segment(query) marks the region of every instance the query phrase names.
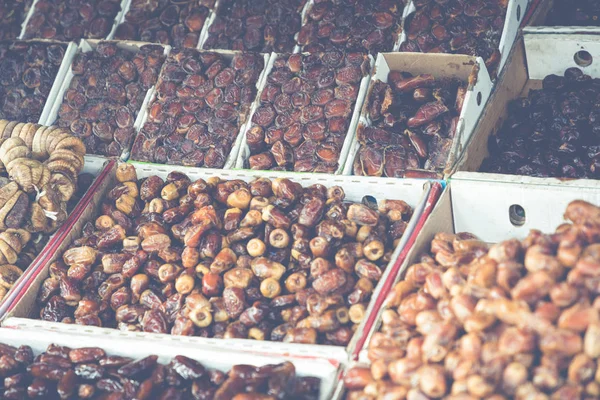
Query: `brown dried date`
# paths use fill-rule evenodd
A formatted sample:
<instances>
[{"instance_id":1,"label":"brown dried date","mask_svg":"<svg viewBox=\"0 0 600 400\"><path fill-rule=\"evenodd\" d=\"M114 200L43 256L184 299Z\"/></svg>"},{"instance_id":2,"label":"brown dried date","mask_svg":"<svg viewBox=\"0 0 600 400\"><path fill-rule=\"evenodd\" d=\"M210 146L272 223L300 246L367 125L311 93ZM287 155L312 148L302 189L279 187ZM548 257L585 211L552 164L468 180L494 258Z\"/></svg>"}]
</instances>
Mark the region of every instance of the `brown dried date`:
<instances>
[{"instance_id":1,"label":"brown dried date","mask_svg":"<svg viewBox=\"0 0 600 400\"><path fill-rule=\"evenodd\" d=\"M252 125L246 137L250 152L246 167L253 169L273 169L320 172L332 172L336 169L340 152L345 138L358 92L359 82L368 71L368 60L365 55L357 54L325 53L302 55L282 56L274 63L274 67L268 77L268 83L261 96L261 105L252 116ZM345 93L344 98L336 98L335 92Z\"/></svg>"},{"instance_id":2,"label":"brown dried date","mask_svg":"<svg viewBox=\"0 0 600 400\"><path fill-rule=\"evenodd\" d=\"M17 39L20 35L22 24L33 2L29 0L20 0L16 1L7 1L0 3L0 40L8 40Z\"/></svg>"},{"instance_id":3,"label":"brown dried date","mask_svg":"<svg viewBox=\"0 0 600 400\"><path fill-rule=\"evenodd\" d=\"M259 54L241 53L237 54L231 59L215 53L200 53L192 49L177 49L169 56L159 78L156 100L149 107L148 121L144 124L133 145L132 156L135 160L213 168L222 168L236 139L238 130L246 120L250 105L254 99L257 80L264 66L264 60ZM193 104L189 104L193 93Z\"/></svg>"}]
</instances>

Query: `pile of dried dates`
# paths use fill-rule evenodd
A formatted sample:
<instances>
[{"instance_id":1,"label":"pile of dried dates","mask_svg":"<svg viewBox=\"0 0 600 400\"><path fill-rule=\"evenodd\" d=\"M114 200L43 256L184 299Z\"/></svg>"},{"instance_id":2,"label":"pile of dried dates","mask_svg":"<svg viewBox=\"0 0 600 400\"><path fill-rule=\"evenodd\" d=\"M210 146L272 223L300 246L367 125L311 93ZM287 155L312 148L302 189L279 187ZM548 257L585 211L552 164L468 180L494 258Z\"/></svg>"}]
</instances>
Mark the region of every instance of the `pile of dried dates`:
<instances>
[{"instance_id":1,"label":"pile of dried dates","mask_svg":"<svg viewBox=\"0 0 600 400\"><path fill-rule=\"evenodd\" d=\"M375 55L379 52L391 52L401 32L401 18L405 5L403 0L373 0L369 1L353 0L317 0L309 7L307 15L307 21L302 27L298 36L298 42L305 52L318 52L336 50L356 52L368 52Z\"/></svg>"},{"instance_id":2,"label":"pile of dried dates","mask_svg":"<svg viewBox=\"0 0 600 400\"><path fill-rule=\"evenodd\" d=\"M8 119L23 122L38 122L64 56L67 45L38 42L28 42L12 41L10 42L0 42L0 119Z\"/></svg>"},{"instance_id":3,"label":"pile of dried dates","mask_svg":"<svg viewBox=\"0 0 600 400\"><path fill-rule=\"evenodd\" d=\"M116 171L117 183L104 198L101 215L84 226L80 237L49 266L49 273L38 294L41 320L116 328L123 330L221 338L245 338L299 343L347 345L363 317L373 291L390 260L391 254L404 232L412 212L411 207L401 200L380 201L378 211L362 204L347 202L342 187L303 186L286 179L269 180L262 178L249 183L240 180L200 179L194 182L182 173L172 171L164 182L158 175L138 180L134 166L122 163Z\"/></svg>"},{"instance_id":4,"label":"pile of dried dates","mask_svg":"<svg viewBox=\"0 0 600 400\"><path fill-rule=\"evenodd\" d=\"M600 3L595 0L555 0L553 3L553 7L549 14L545 25L555 26L600 26Z\"/></svg>"},{"instance_id":5,"label":"pile of dried dates","mask_svg":"<svg viewBox=\"0 0 600 400\"><path fill-rule=\"evenodd\" d=\"M34 0L0 0L0 40L15 39L19 37L22 29L22 24L25 20L27 14Z\"/></svg>"},{"instance_id":6,"label":"pile of dried dates","mask_svg":"<svg viewBox=\"0 0 600 400\"><path fill-rule=\"evenodd\" d=\"M24 345L17 348L6 344L0 344L0 376L3 380L0 396L4 399L42 398L47 399L133 399L166 400L207 399L218 400L243 399L251 400L268 399L319 399L320 379L312 377L297 377L294 365L290 362L255 367L250 365L234 365L228 373L204 367L200 362L182 355L175 356L168 364L159 364L156 354L139 359L106 354L103 349L96 347L78 348L74 349L54 344L49 345L46 351L36 356L30 346Z\"/></svg>"},{"instance_id":7,"label":"pile of dried dates","mask_svg":"<svg viewBox=\"0 0 600 400\"><path fill-rule=\"evenodd\" d=\"M598 251L600 234L600 208L580 200L569 203L564 217L570 222L560 225L552 235L533 230L523 241L512 239L489 247L469 234L437 234L431 244L431 255L423 255L419 262L407 268L405 279L394 287L387 298L380 331L374 334L368 348L371 368L358 368L348 372L345 379L349 399L384 398L509 399L591 399L600 397L600 296L600 255Z\"/></svg>"},{"instance_id":8,"label":"pile of dried dates","mask_svg":"<svg viewBox=\"0 0 600 400\"><path fill-rule=\"evenodd\" d=\"M437 177L445 168L452 145L458 119L462 109L467 89L467 83L454 79L438 79L428 74L413 76L406 72L393 71L388 74L388 82L375 81L368 97L367 110L371 123L368 127L360 124L357 135L360 147L354 161L353 170L355 175L399 177Z\"/></svg>"},{"instance_id":9,"label":"pile of dried dates","mask_svg":"<svg viewBox=\"0 0 600 400\"><path fill-rule=\"evenodd\" d=\"M363 53L345 53L334 51L325 53L281 55L276 59L260 97L260 105L253 114L251 127L247 133L246 139L251 155L247 161L247 167L260 170L290 170L300 172L320 172L333 173L338 169L339 157L349 127L362 79L369 73L369 58Z\"/></svg>"},{"instance_id":10,"label":"pile of dried dates","mask_svg":"<svg viewBox=\"0 0 600 400\"><path fill-rule=\"evenodd\" d=\"M85 148L82 142L56 127L47 127L30 123L11 122L0 119L0 166L2 170L0 177L0 301L12 286L37 255L44 245L48 235L56 230L67 219L67 203L77 191L77 180L84 163Z\"/></svg>"},{"instance_id":11,"label":"pile of dried dates","mask_svg":"<svg viewBox=\"0 0 600 400\"><path fill-rule=\"evenodd\" d=\"M107 156L120 156L122 152L130 149L135 137L134 123L149 89L157 82L159 71L165 59L163 47L158 45L142 45L137 52L119 48L116 42L100 42L93 51L77 53L70 68L74 76L68 89L65 93L62 104L58 112L57 126L69 129L73 135L82 139L86 146L89 154L97 154Z\"/></svg>"},{"instance_id":12,"label":"pile of dried dates","mask_svg":"<svg viewBox=\"0 0 600 400\"><path fill-rule=\"evenodd\" d=\"M121 0L41 0L36 3L33 13L25 29L24 39L40 38L45 39L52 39L64 41L76 41L82 38L93 39L103 39L107 37L114 25L116 16L121 10Z\"/></svg>"},{"instance_id":13,"label":"pile of dried dates","mask_svg":"<svg viewBox=\"0 0 600 400\"><path fill-rule=\"evenodd\" d=\"M400 51L410 52L463 54L482 57L491 75L495 75L501 56L499 49L500 41L505 22L508 0L433 1L427 0L413 0L416 11L410 14L404 22L404 28L407 38L400 46Z\"/></svg>"},{"instance_id":14,"label":"pile of dried dates","mask_svg":"<svg viewBox=\"0 0 600 400\"><path fill-rule=\"evenodd\" d=\"M258 79L264 67L264 59L262 55L254 53L237 53L232 56L209 52L201 52L191 49L174 49L169 56L161 72L157 86L156 97L149 105L147 120L136 138L132 151L132 159L142 161L212 168L223 168L241 127L245 123L250 107L256 96Z\"/></svg>"},{"instance_id":15,"label":"pile of dried dates","mask_svg":"<svg viewBox=\"0 0 600 400\"><path fill-rule=\"evenodd\" d=\"M526 98L517 99L510 104L508 110L508 118L496 135L489 136L488 148L490 157L484 161L481 170L485 172L513 174L540 177L584 178L600 178L600 146L598 141L600 134L600 79L593 79L577 68L570 68L565 71L564 76L551 75L544 77L541 90L531 90Z\"/></svg>"},{"instance_id":16,"label":"pile of dried dates","mask_svg":"<svg viewBox=\"0 0 600 400\"><path fill-rule=\"evenodd\" d=\"M115 39L124 40L132 40L165 44L180 47L196 48L199 43L201 31L209 15L210 10L214 5L215 0L193 0L189 1L171 0L132 0L129 10L125 16L125 20L116 28Z\"/></svg>"},{"instance_id":17,"label":"pile of dried dates","mask_svg":"<svg viewBox=\"0 0 600 400\"><path fill-rule=\"evenodd\" d=\"M301 12L307 0L222 0L219 6L216 18L209 28L209 35L203 47L207 49L225 49L255 51L264 53L277 52L281 53L285 52L291 53L296 45L295 36L299 31L301 26Z\"/></svg>"}]
</instances>

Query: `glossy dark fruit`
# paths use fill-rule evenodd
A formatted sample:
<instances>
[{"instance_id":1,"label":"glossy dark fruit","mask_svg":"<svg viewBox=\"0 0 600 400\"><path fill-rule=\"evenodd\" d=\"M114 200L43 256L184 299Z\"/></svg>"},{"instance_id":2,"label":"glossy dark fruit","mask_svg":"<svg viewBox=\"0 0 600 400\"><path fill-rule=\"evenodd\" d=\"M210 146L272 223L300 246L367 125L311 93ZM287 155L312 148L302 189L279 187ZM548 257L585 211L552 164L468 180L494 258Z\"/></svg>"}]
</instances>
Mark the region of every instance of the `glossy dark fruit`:
<instances>
[{"instance_id":1,"label":"glossy dark fruit","mask_svg":"<svg viewBox=\"0 0 600 400\"><path fill-rule=\"evenodd\" d=\"M67 46L63 44L51 44L40 42L16 42L0 42L0 119L5 119L13 121L38 123L64 55ZM9 8L9 3L0 3L0 16L4 7ZM18 1L15 5L16 8L24 6L23 2ZM0 27L0 39L2 36L2 27Z\"/></svg>"},{"instance_id":2,"label":"glossy dark fruit","mask_svg":"<svg viewBox=\"0 0 600 400\"><path fill-rule=\"evenodd\" d=\"M333 172L337 169L339 155L347 133L357 97L359 83L368 71L368 59L365 54L345 53L335 52L306 55L283 55L274 61L273 68L267 78L267 83L260 97L261 104L253 114L251 129L247 136L251 154L248 160L248 166L253 169L276 169L321 172ZM254 127L260 127L264 133L260 142L255 134ZM310 142L307 146L303 146L306 141Z\"/></svg>"},{"instance_id":3,"label":"glossy dark fruit","mask_svg":"<svg viewBox=\"0 0 600 400\"><path fill-rule=\"evenodd\" d=\"M545 177L580 178L598 179L600 172L598 168L598 151L597 139L600 135L600 108L595 100L600 92L597 80L585 75L580 68L568 68L562 76L554 75L546 76L542 81L542 89L529 93L528 97L516 99L509 104L507 120L495 135L491 135L488 142L489 157L482 163L481 170L488 172Z\"/></svg>"},{"instance_id":4,"label":"glossy dark fruit","mask_svg":"<svg viewBox=\"0 0 600 400\"><path fill-rule=\"evenodd\" d=\"M25 30L24 39L40 38L67 41L78 40L82 38L93 39L103 39L107 37L121 8L121 2L117 0L108 0L104 1L96 0L77 1L73 0L57 0L49 1L45 0L37 3Z\"/></svg>"},{"instance_id":5,"label":"glossy dark fruit","mask_svg":"<svg viewBox=\"0 0 600 400\"><path fill-rule=\"evenodd\" d=\"M388 75L388 82L374 81L366 106L373 125L369 126L360 125L357 135L360 146L353 165L353 173L359 175L397 177L439 177L445 168L451 150L457 122L462 108L462 101L457 100L466 93L467 83L451 79L440 79L428 74L414 76L400 71L391 71Z\"/></svg>"},{"instance_id":6,"label":"glossy dark fruit","mask_svg":"<svg viewBox=\"0 0 600 400\"><path fill-rule=\"evenodd\" d=\"M392 51L394 45L398 40L401 30L401 19L405 4L401 1L393 0L378 0L367 2L357 2L353 0L326 0L310 5L307 15L307 21L302 27L298 35L297 42L305 52L339 51L366 52L373 54ZM339 61L335 55L326 61L333 66Z\"/></svg>"},{"instance_id":7,"label":"glossy dark fruit","mask_svg":"<svg viewBox=\"0 0 600 400\"><path fill-rule=\"evenodd\" d=\"M549 13L544 25L553 26L600 26L600 5L596 2L592 0L579 0L573 3L563 0L559 0L554 3L552 8Z\"/></svg>"},{"instance_id":8,"label":"glossy dark fruit","mask_svg":"<svg viewBox=\"0 0 600 400\"><path fill-rule=\"evenodd\" d=\"M120 156L123 151L129 149L135 134L134 124L148 90L156 83L161 65L165 58L163 46L144 45L136 52L125 50L117 46L115 42L100 42L93 51L77 54L72 65L72 70L75 76L63 99L63 103L60 109L57 122L59 126L69 127L74 135L83 138L89 138L92 134L99 140L87 143L87 153L108 156Z\"/></svg>"},{"instance_id":9,"label":"glossy dark fruit","mask_svg":"<svg viewBox=\"0 0 600 400\"><path fill-rule=\"evenodd\" d=\"M231 59L215 53L201 52L190 49L177 49L168 57L157 84L157 97L149 107L148 121L142 128L133 145L132 156L134 160L157 162L200 167L223 168L256 94L256 85L261 72L264 67L264 58L257 54L243 53L237 54ZM274 113L270 117L266 113L263 117L274 118ZM155 151L155 146L162 147L160 151Z\"/></svg>"}]
</instances>

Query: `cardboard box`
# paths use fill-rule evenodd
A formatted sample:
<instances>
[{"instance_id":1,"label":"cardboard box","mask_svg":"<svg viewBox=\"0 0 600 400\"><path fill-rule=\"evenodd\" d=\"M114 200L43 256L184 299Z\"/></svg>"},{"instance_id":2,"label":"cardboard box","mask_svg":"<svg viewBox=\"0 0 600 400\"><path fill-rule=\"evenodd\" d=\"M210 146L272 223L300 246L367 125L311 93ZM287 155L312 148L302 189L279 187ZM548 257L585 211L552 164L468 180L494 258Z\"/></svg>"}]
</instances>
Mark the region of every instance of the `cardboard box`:
<instances>
[{"instance_id":1,"label":"cardboard box","mask_svg":"<svg viewBox=\"0 0 600 400\"><path fill-rule=\"evenodd\" d=\"M129 357L139 359L152 355L158 355L158 363L167 364L177 355L184 355L198 361L206 368L217 369L226 373L235 365L244 364L256 366L260 366L288 361L294 364L298 376L309 376L321 379L320 392L320 400L330 399L339 375L340 363L334 360L316 357L295 357L286 355L274 356L248 351L238 352L194 346L188 346L184 338L179 342L166 343L154 339L117 338L106 336L99 336L79 332L41 331L30 329L26 326L15 326L10 329L0 329L0 343L14 346L29 345L36 356L45 351L50 344L55 344L72 348L93 347L102 348L109 355Z\"/></svg>"},{"instance_id":2,"label":"cardboard box","mask_svg":"<svg viewBox=\"0 0 600 400\"><path fill-rule=\"evenodd\" d=\"M340 154L338 162L338 168L334 175L340 175L344 170L345 162L348 156L353 139L358 123L362 106L365 99L370 79L370 74L361 79L359 90L353 110L349 126ZM273 68L274 63L280 55L276 53L272 53L261 84L255 103L254 103L245 128L240 139L240 144L235 167L237 169L245 169L247 161L251 154L246 139L246 134L252 126L252 118L260 103L261 94L267 83L267 79ZM370 64L370 68L373 69L374 63L373 57L369 55ZM305 174L303 173L293 172L297 174Z\"/></svg>"},{"instance_id":3,"label":"cardboard box","mask_svg":"<svg viewBox=\"0 0 600 400\"><path fill-rule=\"evenodd\" d=\"M264 61L264 68L256 81L257 95L255 99L246 113L240 113L239 120L240 125L238 134L223 168L225 170L234 169L242 141L245 137L246 126L250 123L251 117L258 104L261 90L263 86L263 82L266 78L267 71L270 59L270 54L262 54ZM139 115L139 126L138 135L146 122L148 115L148 111L156 98L156 88L154 87L150 92ZM222 55L229 63L238 51L224 50L198 50L204 52L216 53ZM207 169L200 167L196 167L178 166L178 169L186 173L194 173L194 171ZM153 165L160 166L157 164L137 161L131 160L136 166L151 166Z\"/></svg>"},{"instance_id":4,"label":"cardboard box","mask_svg":"<svg viewBox=\"0 0 600 400\"><path fill-rule=\"evenodd\" d=\"M460 178L482 181L497 181L521 183L537 185L555 185L572 188L589 187L600 189L600 181L585 179L568 180L555 178L540 178L516 175L477 172L488 155L488 138L499 131L507 117L507 108L510 102L521 97L526 97L530 89L539 89L543 78L550 74L563 75L566 69L572 67L582 68L583 72L597 78L600 77L600 63L594 62L585 68L577 64L580 51L586 51L591 56L600 59L600 34L579 34L575 35L551 33L543 34L525 34L517 43L511 54L505 69L498 79L496 86L468 144L465 151L452 172L465 171Z\"/></svg>"},{"instance_id":5,"label":"cardboard box","mask_svg":"<svg viewBox=\"0 0 600 400\"><path fill-rule=\"evenodd\" d=\"M67 64L63 63L59 74L63 75L62 83L54 98L50 112L43 124L51 126L56 122L60 108L63 103L65 94L70 87L74 75L72 71L72 64L76 54L79 52L84 53L90 52L95 50L101 40L90 40L82 39L75 51L69 54L69 59ZM161 46L165 49L163 55L168 56L172 47L142 42L122 41L114 41L119 48L136 54L143 45L152 45ZM142 111L146 109L149 99L154 87L151 87L146 93L144 100L136 117L133 128L137 134L141 128ZM109 158L101 155L86 155L86 160L97 162L104 162ZM127 148L122 151L120 159L126 161L129 157L131 148Z\"/></svg>"},{"instance_id":6,"label":"cardboard box","mask_svg":"<svg viewBox=\"0 0 600 400\"><path fill-rule=\"evenodd\" d=\"M158 338L162 341L171 343L183 340L195 345L203 345L219 348L251 349L276 354L287 354L320 356L346 362L348 357L344 348L336 346L296 344L242 339L225 340L221 339L193 337L183 339L177 336L134 332L123 332L112 329L54 323L31 319L40 285L48 275L49 264L62 255L73 241L80 237L84 224L88 221L93 221L98 216L102 200L108 191L115 186L116 163L112 160L110 166L103 172L104 178L94 189L94 193L75 222L67 227L69 233L52 250L51 254L35 272L11 305L3 326L27 325L39 329L55 329L61 331L94 332L94 334L115 337ZM436 202L440 186L435 184L436 190L432 190L432 184L418 180L387 180L365 177L335 177L319 174L294 175L289 173L254 171L228 171L204 169L186 172L192 180L216 176L226 179L239 179L250 181L258 177L274 178L279 177L287 177L305 186L318 183L329 186L339 185L344 188L347 200L360 202L366 194L377 200L388 199L403 199L413 208L413 215L403 236L392 255L391 259L374 291L367 310L367 316L381 301L380 292L386 293L398 272L400 255L416 237L415 228L421 221L425 209L430 210ZM139 178L155 175L165 178L169 172L181 169L173 166L137 166L137 174ZM364 319L347 349L352 351L367 329L367 318Z\"/></svg>"},{"instance_id":7,"label":"cardboard box","mask_svg":"<svg viewBox=\"0 0 600 400\"><path fill-rule=\"evenodd\" d=\"M457 78L469 84L457 126L452 148L450 152L444 174L449 172L470 138L489 98L493 89L493 85L482 58L462 55L415 53L380 53L377 57L368 90L363 102L358 129L353 130L352 143L343 171L343 175L353 175L353 164L360 147L357 136L357 132L361 125L367 127L372 125L368 110L368 101L374 85L377 80L387 83L389 71L397 71L408 72L414 75L423 74L432 74L436 79L443 78Z\"/></svg>"},{"instance_id":8,"label":"cardboard box","mask_svg":"<svg viewBox=\"0 0 600 400\"><path fill-rule=\"evenodd\" d=\"M499 45L499 49L501 54L501 60L498 66L497 74L499 75L503 69L508 57L508 55L514 43L519 32L519 28L522 20L526 13L530 0L508 0L508 4L506 17ZM408 16L416 11L416 8L412 0L409 1L405 9L403 21L405 21ZM403 30L397 50L399 50L400 45L406 40L406 34Z\"/></svg>"}]
</instances>

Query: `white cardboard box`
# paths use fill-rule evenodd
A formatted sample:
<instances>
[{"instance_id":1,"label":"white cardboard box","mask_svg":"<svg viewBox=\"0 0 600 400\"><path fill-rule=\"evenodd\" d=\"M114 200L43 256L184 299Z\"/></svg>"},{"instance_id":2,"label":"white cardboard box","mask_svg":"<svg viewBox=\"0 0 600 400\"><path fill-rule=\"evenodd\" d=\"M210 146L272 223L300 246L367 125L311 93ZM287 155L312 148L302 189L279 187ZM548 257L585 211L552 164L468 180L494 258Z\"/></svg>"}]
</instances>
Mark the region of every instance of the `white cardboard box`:
<instances>
[{"instance_id":1,"label":"white cardboard box","mask_svg":"<svg viewBox=\"0 0 600 400\"><path fill-rule=\"evenodd\" d=\"M75 223L70 226L68 235L52 249L52 253L33 273L30 280L10 306L3 326L11 326L20 325L42 330L53 329L60 331L85 332L115 337L158 338L166 343L173 342L185 342L191 346L202 345L218 348L233 348L243 350L262 351L275 354L288 354L318 356L335 359L343 363L347 361L348 355L343 347L336 346L293 344L265 341L256 341L245 339L233 339L229 340L194 337L182 337L163 334L155 334L135 332L123 332L112 329L47 322L30 318L36 303L37 294L41 284L47 276L49 264L62 254L74 239L79 238L85 222L95 219L103 197L115 184L116 163L112 160L106 178L95 188L93 196ZM414 240L413 233L426 205L432 206L430 197L431 183L420 180L388 180L366 177L357 177L331 176L320 174L308 174L296 175L290 173L255 171L229 171L205 169L186 172L192 180L217 176L226 179L239 179L250 181L257 177L287 177L305 186L318 183L329 186L339 185L344 188L347 200L360 202L366 194L378 200L385 199L403 199L413 208L413 214L405 233L392 255L392 259L375 289L367 310L367 315L374 307L387 280L392 279L396 276L399 266L397 259L410 239ZM136 165L138 178L156 175L165 178L170 171L182 170L176 166ZM348 351L352 351L363 334L368 330L364 328L365 318L348 346Z\"/></svg>"},{"instance_id":2,"label":"white cardboard box","mask_svg":"<svg viewBox=\"0 0 600 400\"><path fill-rule=\"evenodd\" d=\"M63 102L64 97L71 84L74 75L72 71L72 63L77 52L86 53L94 50L102 40L90 40L82 39L75 51L69 54L68 64L62 63L59 75L63 74L62 84L54 96L51 108L43 124L50 126L54 124L58 117L58 113ZM171 50L170 46L142 42L122 41L117 41L116 43L119 48L136 54L143 45L150 45L161 46L165 49L163 54L167 57ZM137 136L137 134L141 128L142 111L146 109L150 96L153 91L154 86L147 91L144 99L136 117L133 127ZM86 155L86 159L102 162L106 161L107 157L99 155ZM128 160L131 148L127 148L122 151L120 158L122 160Z\"/></svg>"},{"instance_id":3,"label":"white cardboard box","mask_svg":"<svg viewBox=\"0 0 600 400\"><path fill-rule=\"evenodd\" d=\"M360 147L357 135L360 125L371 126L368 110L368 100L376 80L387 82L389 71L397 71L408 72L414 75L423 74L431 74L436 78L457 78L466 82L470 82L456 129L453 145L448 158L446 169L449 171L459 157L470 138L489 98L493 88L493 84L488 73L483 60L479 57L449 54L397 53L380 53L377 57L368 90L365 96L358 126L352 133L352 142L343 171L343 175L353 175L353 164Z\"/></svg>"},{"instance_id":4,"label":"white cardboard box","mask_svg":"<svg viewBox=\"0 0 600 400\"><path fill-rule=\"evenodd\" d=\"M220 370L226 373L235 365L243 364L257 366L280 363L286 361L291 361L295 365L297 375L321 378L320 393L320 400L330 399L338 378L340 364L334 360L315 357L295 357L286 355L276 356L263 354L256 352L235 352L222 349L216 350L208 347L188 346L178 342L165 343L159 340L147 339L141 341L133 338L117 338L105 335L91 335L86 333L64 332L52 330L46 331L41 336L39 331L33 330L26 326L17 325L7 329L0 329L0 343L14 346L29 345L36 355L46 351L48 345L55 344L72 348L93 347L102 348L107 354L141 359L150 355L158 355L158 363L167 364L177 355L184 355L198 361L205 367Z\"/></svg>"},{"instance_id":5,"label":"white cardboard box","mask_svg":"<svg viewBox=\"0 0 600 400\"><path fill-rule=\"evenodd\" d=\"M461 158L456 165L453 172L462 171L461 179L470 179L480 181L499 181L538 185L554 185L564 187L588 187L600 190L600 181L588 179L569 180L553 178L542 178L504 174L495 174L478 172L484 159L488 156L488 138L502 128L507 116L507 107L511 101L521 97L526 97L530 89L540 89L542 79L549 74L563 75L566 68L579 67L583 72L596 78L600 77L600 62L592 62L588 67L581 67L576 63L577 53L586 50L595 60L600 58L600 34L585 33L581 34L537 33L527 34L517 41L506 66L496 83L496 88L490 98L487 105Z\"/></svg>"},{"instance_id":6,"label":"white cardboard box","mask_svg":"<svg viewBox=\"0 0 600 400\"><path fill-rule=\"evenodd\" d=\"M345 161L348 156L351 147L354 134L358 125L361 109L366 96L370 78L370 73L361 79L359 91L356 99L347 133L339 156L338 165L335 175L340 175L344 170ZM276 53L272 53L257 95L256 101L253 105L246 126L241 135L239 149L235 166L236 169L245 169L245 164L251 154L246 139L246 133L252 128L252 118L260 103L261 94L267 83L267 79L273 68L274 63L280 55ZM374 65L373 57L369 56L371 70ZM304 173L293 172L297 174L302 174Z\"/></svg>"},{"instance_id":7,"label":"white cardboard box","mask_svg":"<svg viewBox=\"0 0 600 400\"><path fill-rule=\"evenodd\" d=\"M509 53L519 32L519 29L521 22L525 15L529 4L529 0L509 0L507 10L506 17L499 45L499 49L501 54L501 60L498 66L498 75L501 73L507 60ZM417 10L412 0L410 0L406 7L403 19L403 23L409 15ZM398 51L402 43L406 41L406 33L403 31L396 51Z\"/></svg>"}]
</instances>

